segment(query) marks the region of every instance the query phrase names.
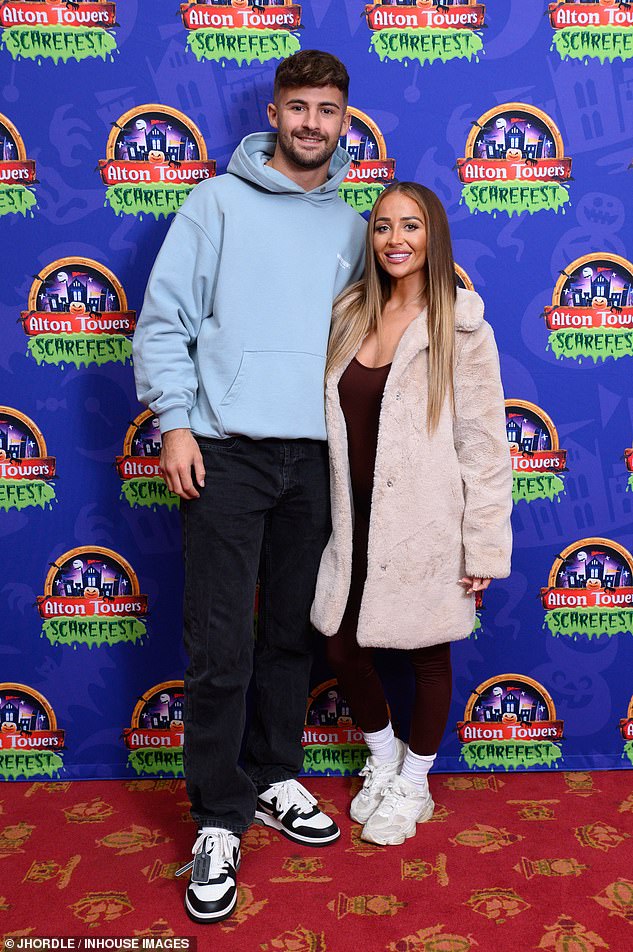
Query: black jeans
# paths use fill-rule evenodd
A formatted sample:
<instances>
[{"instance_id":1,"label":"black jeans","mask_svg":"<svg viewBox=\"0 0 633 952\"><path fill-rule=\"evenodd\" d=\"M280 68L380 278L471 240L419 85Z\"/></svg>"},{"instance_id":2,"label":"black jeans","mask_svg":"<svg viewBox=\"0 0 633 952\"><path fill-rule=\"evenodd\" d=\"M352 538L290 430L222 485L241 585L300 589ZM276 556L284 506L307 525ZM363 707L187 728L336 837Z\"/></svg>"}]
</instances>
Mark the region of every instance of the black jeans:
<instances>
[{"instance_id":1,"label":"black jeans","mask_svg":"<svg viewBox=\"0 0 633 952\"><path fill-rule=\"evenodd\" d=\"M185 674L185 704L184 757L186 782L194 819L200 825L221 827L240 834L252 823L258 786L295 777L303 765L302 737L312 658L312 631L308 618L320 559L330 531L328 464L326 443L312 440L238 439L198 439L207 474L199 499L182 502L183 544L185 567L184 636L190 663ZM238 763L246 722L245 698L254 673L255 704L248 732L244 770ZM258 576L260 585L257 639L253 633L253 607Z\"/></svg>"}]
</instances>

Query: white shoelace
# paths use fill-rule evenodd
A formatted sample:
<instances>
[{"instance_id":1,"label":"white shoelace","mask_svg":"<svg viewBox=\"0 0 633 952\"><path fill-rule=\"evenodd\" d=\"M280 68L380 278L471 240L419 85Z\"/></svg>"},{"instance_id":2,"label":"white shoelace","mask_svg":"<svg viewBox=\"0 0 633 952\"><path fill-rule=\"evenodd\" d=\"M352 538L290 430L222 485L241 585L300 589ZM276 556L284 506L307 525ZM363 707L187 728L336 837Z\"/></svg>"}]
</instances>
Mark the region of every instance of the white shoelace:
<instances>
[{"instance_id":1,"label":"white shoelace","mask_svg":"<svg viewBox=\"0 0 633 952\"><path fill-rule=\"evenodd\" d=\"M270 789L276 801L277 807L282 817L292 807L296 807L299 814L303 814L311 812L312 808L317 805L317 800L304 788L295 780L291 779L272 784Z\"/></svg>"},{"instance_id":2,"label":"white shoelace","mask_svg":"<svg viewBox=\"0 0 633 952\"><path fill-rule=\"evenodd\" d=\"M361 792L368 794L371 788L376 782L380 780L381 775L385 772L384 768L388 767L393 770L393 763L373 765L368 763L367 762L358 775L366 778Z\"/></svg>"},{"instance_id":3,"label":"white shoelace","mask_svg":"<svg viewBox=\"0 0 633 952\"><path fill-rule=\"evenodd\" d=\"M378 812L383 816L387 816L394 812L403 796L401 791L394 790L393 783L389 782L382 790L382 800L378 808Z\"/></svg>"},{"instance_id":4,"label":"white shoelace","mask_svg":"<svg viewBox=\"0 0 633 952\"><path fill-rule=\"evenodd\" d=\"M378 812L383 816L388 816L397 810L402 804L407 802L407 791L394 787L394 783L392 779L381 791L383 798L378 808ZM422 791L419 792L422 796Z\"/></svg>"},{"instance_id":5,"label":"white shoelace","mask_svg":"<svg viewBox=\"0 0 633 952\"><path fill-rule=\"evenodd\" d=\"M203 830L199 834L191 850L194 856L199 852L206 852L211 858L209 872L209 879L213 879L223 871L227 862L233 860L233 849L230 838L232 835L229 830L217 829L212 832ZM193 867L193 861L190 862L176 871L175 875L179 876Z\"/></svg>"}]
</instances>

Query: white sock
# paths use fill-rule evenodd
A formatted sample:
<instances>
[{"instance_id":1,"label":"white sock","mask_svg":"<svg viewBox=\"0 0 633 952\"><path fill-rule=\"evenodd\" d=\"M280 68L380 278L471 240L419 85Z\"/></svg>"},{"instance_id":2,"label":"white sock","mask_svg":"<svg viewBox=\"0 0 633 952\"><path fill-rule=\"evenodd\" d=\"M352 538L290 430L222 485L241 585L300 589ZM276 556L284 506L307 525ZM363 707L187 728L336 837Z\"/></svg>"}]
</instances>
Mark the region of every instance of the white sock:
<instances>
[{"instance_id":1,"label":"white sock","mask_svg":"<svg viewBox=\"0 0 633 952\"><path fill-rule=\"evenodd\" d=\"M422 789L426 789L428 785L427 779L427 775L436 758L436 754L427 756L423 755L418 755L407 748L400 775L413 784Z\"/></svg>"},{"instance_id":2,"label":"white sock","mask_svg":"<svg viewBox=\"0 0 633 952\"><path fill-rule=\"evenodd\" d=\"M372 732L363 732L364 739L372 757L378 764L394 762L397 757L397 746L395 740L395 736L391 722L389 721L386 727L380 731Z\"/></svg>"}]
</instances>

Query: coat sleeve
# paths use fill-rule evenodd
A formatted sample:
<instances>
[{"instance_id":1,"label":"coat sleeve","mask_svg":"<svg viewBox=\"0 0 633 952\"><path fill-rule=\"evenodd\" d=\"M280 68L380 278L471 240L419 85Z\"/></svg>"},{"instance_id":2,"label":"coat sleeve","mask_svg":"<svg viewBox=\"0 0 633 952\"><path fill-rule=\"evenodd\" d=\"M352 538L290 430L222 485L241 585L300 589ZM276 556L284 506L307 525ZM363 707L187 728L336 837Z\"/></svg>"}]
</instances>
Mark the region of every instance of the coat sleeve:
<instances>
[{"instance_id":1,"label":"coat sleeve","mask_svg":"<svg viewBox=\"0 0 633 952\"><path fill-rule=\"evenodd\" d=\"M181 214L177 214L167 234L150 275L139 320L133 342L134 368L138 399L152 409L159 418L162 434L173 428L189 428L189 413L195 402L198 384L196 369L191 356L203 319L212 313L218 258L216 248L207 233L195 222Z\"/></svg>"},{"instance_id":2,"label":"coat sleeve","mask_svg":"<svg viewBox=\"0 0 633 952\"><path fill-rule=\"evenodd\" d=\"M492 328L484 321L476 330L458 334L456 354L454 439L464 488L465 506L463 521L463 538L466 576L486 578L503 578L509 576L512 539L510 520L512 509L512 472L505 423L504 396L500 377L499 360Z\"/></svg>"}]
</instances>

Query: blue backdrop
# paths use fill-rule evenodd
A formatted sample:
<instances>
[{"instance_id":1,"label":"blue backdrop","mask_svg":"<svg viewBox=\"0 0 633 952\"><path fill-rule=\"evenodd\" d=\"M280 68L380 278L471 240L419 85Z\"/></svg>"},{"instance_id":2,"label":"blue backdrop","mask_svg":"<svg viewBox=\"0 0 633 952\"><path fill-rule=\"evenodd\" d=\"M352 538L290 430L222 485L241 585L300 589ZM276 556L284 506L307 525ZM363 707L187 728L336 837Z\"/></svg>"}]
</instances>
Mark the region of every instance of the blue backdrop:
<instances>
[{"instance_id":1,"label":"blue backdrop","mask_svg":"<svg viewBox=\"0 0 633 952\"><path fill-rule=\"evenodd\" d=\"M633 17L629 8L584 2L380 3L368 8L359 0L305 0L300 4L177 4L170 0L46 4L10 0L3 4L0 58L0 221L3 263L0 299L4 342L0 356L0 530L3 540L0 655L0 776L90 778L180 771L181 579L178 509L155 480L156 434L135 397L128 343L148 275L174 209L199 177L223 171L241 136L267 127L266 111L279 54L319 47L340 56L349 68L356 135L348 141L356 160L346 199L366 209L392 174L435 188L449 212L456 260L484 300L500 351L516 469L513 573L487 591L475 634L454 647L454 705L437 764L440 769L579 769L631 767L633 670L633 530L626 451L633 444L631 243L633 132ZM319 655L308 722L309 770L349 770L362 762L352 718ZM405 732L411 678L399 659L382 656L395 718ZM272 268L282 266L272 249L252 248L244 236L243 268L252 254L270 254Z\"/></svg>"}]
</instances>

